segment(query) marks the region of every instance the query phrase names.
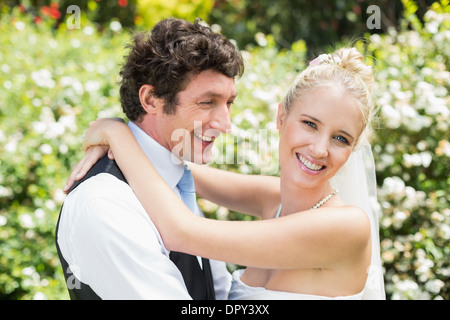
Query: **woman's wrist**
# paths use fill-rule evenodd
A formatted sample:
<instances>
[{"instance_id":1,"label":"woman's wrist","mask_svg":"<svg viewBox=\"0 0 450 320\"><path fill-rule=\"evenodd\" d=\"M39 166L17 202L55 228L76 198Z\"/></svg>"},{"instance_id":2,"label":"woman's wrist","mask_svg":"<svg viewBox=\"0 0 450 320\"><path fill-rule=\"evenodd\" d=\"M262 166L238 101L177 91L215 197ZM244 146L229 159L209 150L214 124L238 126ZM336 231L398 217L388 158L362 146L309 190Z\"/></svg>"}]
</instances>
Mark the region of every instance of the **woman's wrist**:
<instances>
[{"instance_id":1,"label":"woman's wrist","mask_svg":"<svg viewBox=\"0 0 450 320\"><path fill-rule=\"evenodd\" d=\"M124 145L129 137L133 137L131 131L125 123L121 122L111 122L110 125L105 127L103 133L105 141L110 147L113 152L114 152L115 147Z\"/></svg>"},{"instance_id":2,"label":"woman's wrist","mask_svg":"<svg viewBox=\"0 0 450 320\"><path fill-rule=\"evenodd\" d=\"M89 128L86 134L83 147L86 151L90 146L101 145L111 146L111 143L117 139L120 139L122 134L124 134L125 130L129 130L128 126L122 121L118 121L117 119L99 119L90 123Z\"/></svg>"}]
</instances>

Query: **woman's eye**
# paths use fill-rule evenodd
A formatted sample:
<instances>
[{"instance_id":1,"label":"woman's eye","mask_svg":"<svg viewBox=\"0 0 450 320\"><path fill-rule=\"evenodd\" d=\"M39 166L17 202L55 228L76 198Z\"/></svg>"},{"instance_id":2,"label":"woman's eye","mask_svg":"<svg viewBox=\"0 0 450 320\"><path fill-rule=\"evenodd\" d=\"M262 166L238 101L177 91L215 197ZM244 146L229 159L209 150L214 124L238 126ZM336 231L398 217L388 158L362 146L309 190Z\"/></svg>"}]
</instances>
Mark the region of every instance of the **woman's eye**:
<instances>
[{"instance_id":1,"label":"woman's eye","mask_svg":"<svg viewBox=\"0 0 450 320\"><path fill-rule=\"evenodd\" d=\"M317 128L316 124L310 121L305 120L305 121L302 122L304 123L308 126L312 128Z\"/></svg>"},{"instance_id":2,"label":"woman's eye","mask_svg":"<svg viewBox=\"0 0 450 320\"><path fill-rule=\"evenodd\" d=\"M349 142L345 137L341 136L336 136L335 138L339 141L347 145L349 145Z\"/></svg>"}]
</instances>

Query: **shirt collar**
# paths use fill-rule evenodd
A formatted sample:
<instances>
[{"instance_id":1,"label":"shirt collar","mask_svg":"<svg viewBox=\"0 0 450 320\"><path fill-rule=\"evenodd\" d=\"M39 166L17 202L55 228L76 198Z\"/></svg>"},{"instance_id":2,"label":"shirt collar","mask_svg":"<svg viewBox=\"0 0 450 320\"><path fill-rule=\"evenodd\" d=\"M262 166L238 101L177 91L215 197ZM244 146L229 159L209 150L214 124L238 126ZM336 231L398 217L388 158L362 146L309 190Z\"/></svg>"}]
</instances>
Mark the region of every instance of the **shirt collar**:
<instances>
[{"instance_id":1,"label":"shirt collar","mask_svg":"<svg viewBox=\"0 0 450 320\"><path fill-rule=\"evenodd\" d=\"M172 190L175 189L184 172L184 161L179 161L178 165L174 160L174 155L167 149L161 145L130 120L128 125L137 141L144 152L152 163L155 168Z\"/></svg>"}]
</instances>

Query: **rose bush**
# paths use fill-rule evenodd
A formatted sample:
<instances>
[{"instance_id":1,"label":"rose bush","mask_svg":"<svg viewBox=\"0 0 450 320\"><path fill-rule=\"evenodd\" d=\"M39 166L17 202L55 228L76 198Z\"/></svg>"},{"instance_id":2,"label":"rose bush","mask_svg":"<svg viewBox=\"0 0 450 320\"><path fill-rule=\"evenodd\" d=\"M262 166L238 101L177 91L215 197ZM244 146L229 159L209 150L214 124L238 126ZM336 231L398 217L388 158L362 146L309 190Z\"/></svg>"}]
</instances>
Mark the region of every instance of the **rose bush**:
<instances>
[{"instance_id":1,"label":"rose bush","mask_svg":"<svg viewBox=\"0 0 450 320\"><path fill-rule=\"evenodd\" d=\"M73 166L81 157L82 136L90 121L98 117L123 116L118 97L118 71L131 35L115 23L101 33L84 19L80 29L69 30L63 26L56 30L49 28L45 22L33 26L32 17L15 12L1 17L0 26L0 298L5 299L64 299L68 297L54 243L54 231L60 207L64 199L62 189ZM381 248L388 299L449 299L450 251L449 166L450 160L448 91L450 84L449 65L450 35L448 6L435 4L422 22L414 18L413 10L407 11L402 30L384 35L369 35L355 44L368 58L374 69L376 78L375 98L380 110L376 131L372 141L376 159L379 190ZM237 82L239 95L232 109L233 132L218 140L212 165L244 173L278 175L277 134L275 120L278 103L297 73L304 68L307 49L303 41L296 42L290 50L278 50L271 35L257 34L255 41L258 46L248 46L243 53L246 63L246 74ZM249 219L244 216L200 199L201 206L207 215L221 219Z\"/></svg>"}]
</instances>

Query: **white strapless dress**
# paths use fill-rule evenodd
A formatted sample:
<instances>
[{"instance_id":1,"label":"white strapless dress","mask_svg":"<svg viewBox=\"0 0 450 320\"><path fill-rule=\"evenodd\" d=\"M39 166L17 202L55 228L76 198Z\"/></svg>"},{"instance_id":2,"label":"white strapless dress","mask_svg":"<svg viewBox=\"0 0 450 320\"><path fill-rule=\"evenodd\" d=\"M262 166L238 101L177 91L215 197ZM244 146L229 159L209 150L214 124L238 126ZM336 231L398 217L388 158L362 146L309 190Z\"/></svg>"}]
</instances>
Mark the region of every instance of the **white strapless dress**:
<instances>
[{"instance_id":1,"label":"white strapless dress","mask_svg":"<svg viewBox=\"0 0 450 320\"><path fill-rule=\"evenodd\" d=\"M229 300L362 300L363 295L363 291L357 294L349 296L345 296L331 297L315 295L303 294L269 290L263 287L250 287L240 280L242 273L246 270L241 269L235 271L232 276L232 282L229 294Z\"/></svg>"}]
</instances>

